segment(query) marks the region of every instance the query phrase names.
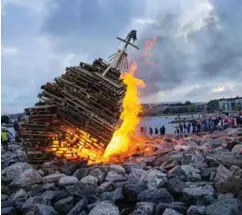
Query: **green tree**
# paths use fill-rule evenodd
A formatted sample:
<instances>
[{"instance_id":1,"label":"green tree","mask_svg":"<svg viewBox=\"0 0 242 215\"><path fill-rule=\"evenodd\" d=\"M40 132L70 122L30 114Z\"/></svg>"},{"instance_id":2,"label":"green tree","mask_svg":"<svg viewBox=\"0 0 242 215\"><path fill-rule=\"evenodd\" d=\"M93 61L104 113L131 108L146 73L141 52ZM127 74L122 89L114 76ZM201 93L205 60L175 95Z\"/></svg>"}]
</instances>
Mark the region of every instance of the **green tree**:
<instances>
[{"instance_id":1,"label":"green tree","mask_svg":"<svg viewBox=\"0 0 242 215\"><path fill-rule=\"evenodd\" d=\"M190 101L186 101L185 104L190 105L192 103Z\"/></svg>"},{"instance_id":2,"label":"green tree","mask_svg":"<svg viewBox=\"0 0 242 215\"><path fill-rule=\"evenodd\" d=\"M2 115L1 118L1 123L6 123L7 125L10 121L9 117L6 115Z\"/></svg>"},{"instance_id":3,"label":"green tree","mask_svg":"<svg viewBox=\"0 0 242 215\"><path fill-rule=\"evenodd\" d=\"M188 111L191 112L196 112L197 108L198 107L194 104L190 104L188 107Z\"/></svg>"},{"instance_id":4,"label":"green tree","mask_svg":"<svg viewBox=\"0 0 242 215\"><path fill-rule=\"evenodd\" d=\"M235 104L233 108L233 110L238 111L239 109L239 108L238 104Z\"/></svg>"},{"instance_id":5,"label":"green tree","mask_svg":"<svg viewBox=\"0 0 242 215\"><path fill-rule=\"evenodd\" d=\"M214 111L219 109L219 101L217 100L212 100L208 102L207 105L207 110L210 111Z\"/></svg>"}]
</instances>

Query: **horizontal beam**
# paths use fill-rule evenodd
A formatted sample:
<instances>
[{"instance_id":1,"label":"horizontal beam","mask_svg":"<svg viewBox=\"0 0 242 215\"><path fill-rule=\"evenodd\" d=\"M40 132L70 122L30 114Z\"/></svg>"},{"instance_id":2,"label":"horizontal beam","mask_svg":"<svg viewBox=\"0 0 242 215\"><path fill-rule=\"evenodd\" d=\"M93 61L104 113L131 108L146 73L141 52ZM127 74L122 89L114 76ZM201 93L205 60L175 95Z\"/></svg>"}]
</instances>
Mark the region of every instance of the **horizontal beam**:
<instances>
[{"instance_id":1,"label":"horizontal beam","mask_svg":"<svg viewBox=\"0 0 242 215\"><path fill-rule=\"evenodd\" d=\"M130 45L139 50L139 48L133 44L121 38L117 37L117 39L121 41Z\"/></svg>"}]
</instances>

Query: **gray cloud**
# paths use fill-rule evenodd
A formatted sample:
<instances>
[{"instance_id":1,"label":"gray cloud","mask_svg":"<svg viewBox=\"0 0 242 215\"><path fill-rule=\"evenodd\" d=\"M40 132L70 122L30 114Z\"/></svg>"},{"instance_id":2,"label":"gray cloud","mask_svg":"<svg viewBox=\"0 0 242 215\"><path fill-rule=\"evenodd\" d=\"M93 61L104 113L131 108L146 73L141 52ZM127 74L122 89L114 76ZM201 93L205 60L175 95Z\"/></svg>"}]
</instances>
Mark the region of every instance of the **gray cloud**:
<instances>
[{"instance_id":1,"label":"gray cloud","mask_svg":"<svg viewBox=\"0 0 242 215\"><path fill-rule=\"evenodd\" d=\"M222 79L226 78L235 80L242 75L242 36L242 27L241 23L242 17L242 11L241 2L237 0L232 1L218 0L210 1L214 8L203 21L203 27L193 30L189 22L185 27L188 31L187 37L180 36L180 37L175 36L180 26L180 20L182 20L185 13L176 8L172 13L170 9L162 10L162 14L156 18L156 23L149 26L140 36L140 46L146 40L150 39L154 36L158 36L158 39L152 50L152 60L155 64L151 66L145 65L143 59L138 56L136 58L141 66L139 76L144 79L149 83L149 87L143 90L144 95L149 95L157 92L161 90L168 90L176 87L180 84L188 80L194 81L209 80L213 78ZM188 6L185 12L189 13L190 8ZM174 2L174 7L178 6Z\"/></svg>"},{"instance_id":2,"label":"gray cloud","mask_svg":"<svg viewBox=\"0 0 242 215\"><path fill-rule=\"evenodd\" d=\"M83 52L88 53L89 57L93 59L101 56L106 57L112 54L115 50L117 42L114 38L120 35L123 30L132 20L133 16L139 15L143 14L143 8L139 6L142 5L142 1L133 1L129 0L123 1L91 0L93 1L72 0L71 5L69 0L56 0L56 6L51 9L45 19L41 28L41 34L52 37L58 42L55 48L55 51L60 52L65 52L69 51L74 53ZM136 6L138 10L134 10ZM135 4L139 2L139 4Z\"/></svg>"},{"instance_id":3,"label":"gray cloud","mask_svg":"<svg viewBox=\"0 0 242 215\"><path fill-rule=\"evenodd\" d=\"M115 52L117 43L116 36L125 37L127 32L133 29L138 29L138 44L140 51L129 49L130 57L138 61L138 70L136 74L145 80L147 86L141 93L142 97L152 102L164 100L206 100L221 96L234 96L242 90L239 84L242 79L242 27L241 23L242 17L242 7L240 0L209 0L214 9L211 13L205 13L199 9L204 7L205 0L178 0L164 1L133 0L121 1L99 0L88 1L80 0L53 0L49 1L45 0L5 1L2 16L2 113L22 112L24 108L34 104L41 85L61 74L66 66L79 64L80 61L87 61L91 63L94 58L101 57L105 58ZM142 54L144 50L144 41L152 39L153 35L158 37L149 57L154 63L153 65L146 65ZM222 92L211 92L215 85L227 82L236 87L227 89ZM214 85L210 87L205 87L207 82ZM200 18L203 19L203 23L198 26ZM199 87L193 87L198 83Z\"/></svg>"}]
</instances>

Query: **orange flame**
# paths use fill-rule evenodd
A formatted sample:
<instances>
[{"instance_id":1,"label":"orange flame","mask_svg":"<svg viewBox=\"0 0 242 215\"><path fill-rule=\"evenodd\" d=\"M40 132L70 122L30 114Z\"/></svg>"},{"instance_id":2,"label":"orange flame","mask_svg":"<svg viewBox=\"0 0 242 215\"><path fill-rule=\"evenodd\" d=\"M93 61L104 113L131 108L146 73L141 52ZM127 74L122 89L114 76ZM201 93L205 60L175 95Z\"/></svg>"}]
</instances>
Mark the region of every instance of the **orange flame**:
<instances>
[{"instance_id":1,"label":"orange flame","mask_svg":"<svg viewBox=\"0 0 242 215\"><path fill-rule=\"evenodd\" d=\"M152 48L156 40L156 36L155 36L151 39L153 40L149 40L145 41L145 48L143 53L142 56L143 57L145 58L145 63L148 65L152 65L155 63L152 61L148 61L150 60L146 58L153 56L152 55Z\"/></svg>"},{"instance_id":2,"label":"orange flame","mask_svg":"<svg viewBox=\"0 0 242 215\"><path fill-rule=\"evenodd\" d=\"M142 107L140 103L138 92L138 87L145 87L144 81L135 77L134 74L137 68L137 63L133 62L128 73L122 73L121 77L123 81L127 86L126 93L123 102L123 111L120 117L123 121L121 127L115 131L111 140L105 151L103 158L103 162L107 162L114 156L123 156L123 155L127 156L131 154L135 151L135 145L131 144L131 140L136 128L140 121L138 114L142 111Z\"/></svg>"}]
</instances>

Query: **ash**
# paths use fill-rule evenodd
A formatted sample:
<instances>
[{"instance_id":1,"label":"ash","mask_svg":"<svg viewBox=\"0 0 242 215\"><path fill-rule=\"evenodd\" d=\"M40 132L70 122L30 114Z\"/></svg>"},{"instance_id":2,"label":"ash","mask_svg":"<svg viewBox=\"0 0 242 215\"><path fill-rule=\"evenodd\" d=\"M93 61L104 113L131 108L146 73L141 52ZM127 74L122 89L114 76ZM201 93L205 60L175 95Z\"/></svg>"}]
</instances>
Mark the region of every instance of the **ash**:
<instances>
[{"instance_id":1,"label":"ash","mask_svg":"<svg viewBox=\"0 0 242 215\"><path fill-rule=\"evenodd\" d=\"M123 159L122 162L109 164L97 164L89 166L84 162L75 162L55 160L37 165L27 163L25 152L20 143L13 143L9 145L9 151L2 150L2 174L1 202L2 214L47 215L87 215L117 215L121 214L140 215L177 215L181 214L194 215L240 215L242 210L242 128L230 128L223 131L218 131L211 134L206 133L179 137L167 135L162 138L154 138L149 140L143 150L130 157Z\"/></svg>"}]
</instances>

